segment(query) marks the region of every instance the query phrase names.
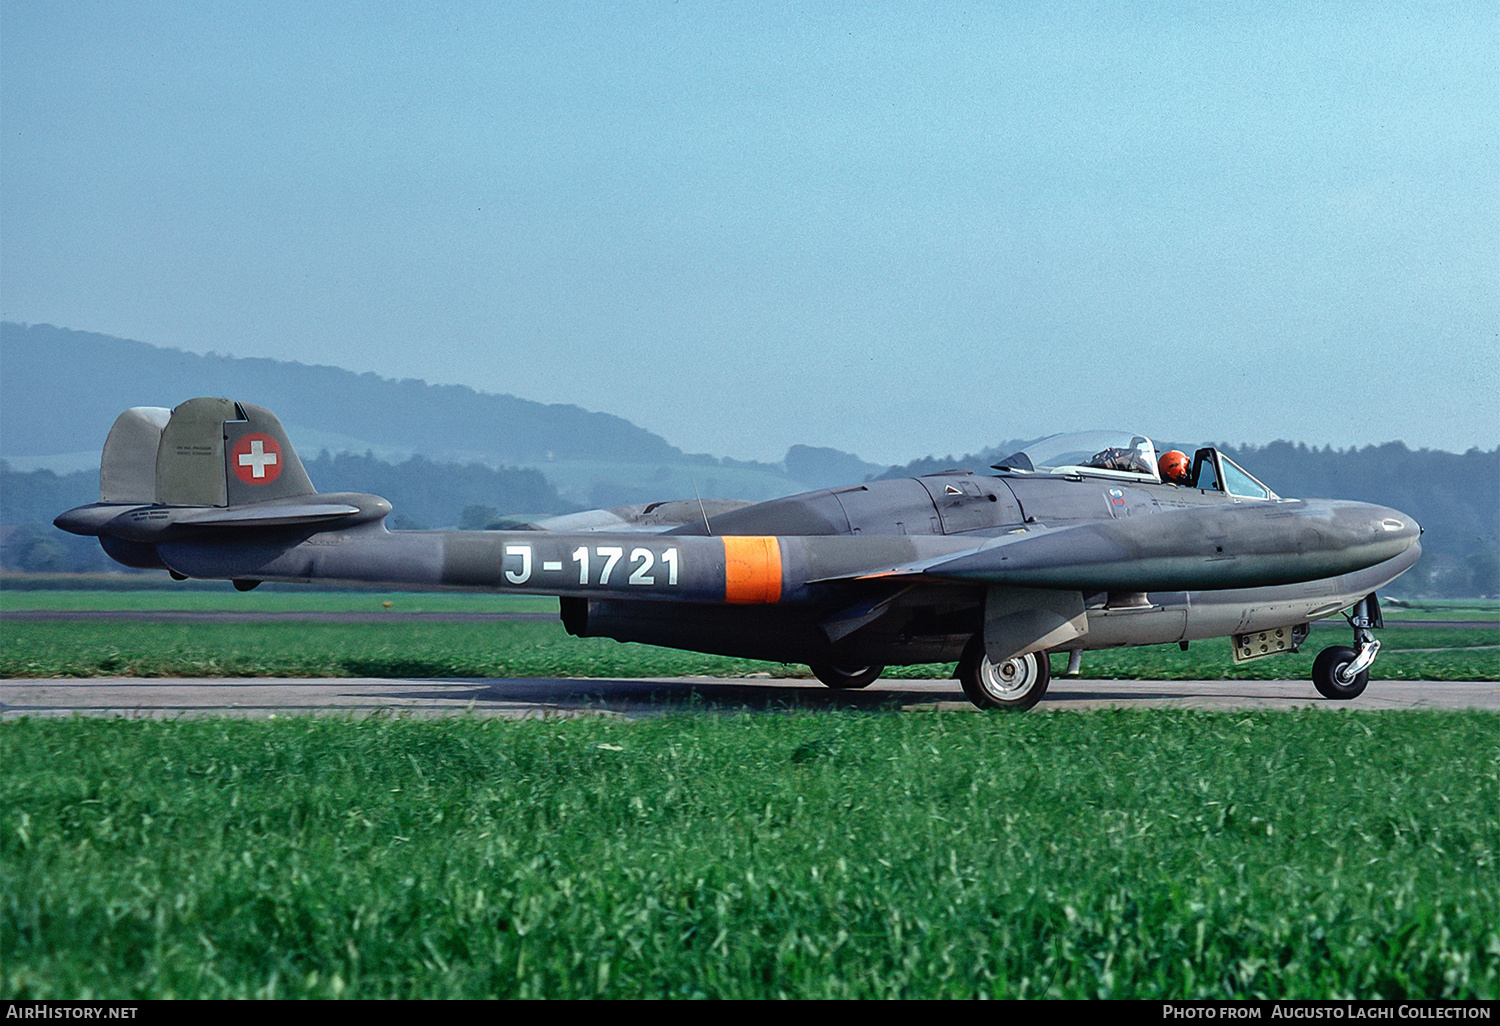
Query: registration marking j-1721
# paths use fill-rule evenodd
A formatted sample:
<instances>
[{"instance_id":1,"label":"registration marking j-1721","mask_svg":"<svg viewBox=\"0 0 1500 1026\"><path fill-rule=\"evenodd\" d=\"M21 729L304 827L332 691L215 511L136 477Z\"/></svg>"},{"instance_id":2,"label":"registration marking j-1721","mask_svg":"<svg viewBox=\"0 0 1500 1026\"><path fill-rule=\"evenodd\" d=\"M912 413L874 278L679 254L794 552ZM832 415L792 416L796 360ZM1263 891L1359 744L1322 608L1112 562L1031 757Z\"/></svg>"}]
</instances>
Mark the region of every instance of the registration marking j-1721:
<instances>
[{"instance_id":1,"label":"registration marking j-1721","mask_svg":"<svg viewBox=\"0 0 1500 1026\"><path fill-rule=\"evenodd\" d=\"M661 584L675 587L678 583L679 557L677 547L666 548L659 555L646 547L632 548L627 559L623 546L600 545L595 547L580 546L570 554L578 572L577 585L584 587L594 585L606 587L620 579L615 574L622 560L627 566L618 572L626 575L625 584L637 586L651 586ZM519 559L519 565L504 570L504 578L510 584L519 586L531 581L534 569L532 546L528 544L506 544L503 549L506 559ZM544 560L541 565L543 574L564 572L564 562L559 560ZM659 559L661 570L656 568Z\"/></svg>"}]
</instances>

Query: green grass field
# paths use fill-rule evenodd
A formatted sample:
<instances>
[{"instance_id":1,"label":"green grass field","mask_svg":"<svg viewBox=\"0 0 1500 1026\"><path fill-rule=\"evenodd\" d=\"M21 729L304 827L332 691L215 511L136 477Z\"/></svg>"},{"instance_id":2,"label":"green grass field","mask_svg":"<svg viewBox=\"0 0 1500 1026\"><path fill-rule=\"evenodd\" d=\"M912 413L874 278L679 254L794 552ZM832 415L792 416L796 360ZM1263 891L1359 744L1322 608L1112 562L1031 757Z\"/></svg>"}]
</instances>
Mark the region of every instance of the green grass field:
<instances>
[{"instance_id":1,"label":"green grass field","mask_svg":"<svg viewBox=\"0 0 1500 1026\"><path fill-rule=\"evenodd\" d=\"M1258 714L1039 711L1023 718L921 713L670 716L639 721L365 720L7 721L0 730L0 997L745 997L1486 998L1500 997L1500 740L1493 714L1298 711Z\"/></svg>"},{"instance_id":2,"label":"green grass field","mask_svg":"<svg viewBox=\"0 0 1500 1026\"><path fill-rule=\"evenodd\" d=\"M16 720L0 723L0 998L163 997L1480 997L1500 996L1500 734L1493 714L1306 710L1269 713L1047 712L1020 717L856 712L570 720ZM162 674L500 676L804 673L806 669L568 637L555 621L383 623L0 623L0 675L15 676ZM309 612L411 612L553 612L552 600L488 596L277 591L22 592L1 589L0 609ZM1089 653L1086 676L1305 676L1312 652L1347 635L1342 623L1316 628L1307 653L1233 666L1225 642ZM1496 630L1482 625L1388 628L1376 676L1497 680ZM1441 621L1494 620L1494 604L1415 611ZM902 671L944 676L951 665Z\"/></svg>"}]
</instances>

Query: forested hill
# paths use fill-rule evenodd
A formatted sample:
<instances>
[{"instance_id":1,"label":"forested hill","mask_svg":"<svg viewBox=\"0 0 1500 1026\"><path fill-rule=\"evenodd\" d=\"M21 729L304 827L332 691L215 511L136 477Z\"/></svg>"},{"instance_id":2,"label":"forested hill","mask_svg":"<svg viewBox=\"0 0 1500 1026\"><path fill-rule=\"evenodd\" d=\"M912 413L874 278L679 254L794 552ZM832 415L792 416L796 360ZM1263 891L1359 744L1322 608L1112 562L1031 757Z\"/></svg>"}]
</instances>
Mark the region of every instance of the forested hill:
<instances>
[{"instance_id":1,"label":"forested hill","mask_svg":"<svg viewBox=\"0 0 1500 1026\"><path fill-rule=\"evenodd\" d=\"M464 386L436 386L417 380L398 381L332 367L189 353L117 338L41 325L0 324L0 455L15 458L98 451L117 413L136 405L172 406L199 395L224 396L265 406L298 427L353 441L354 452L370 447L449 460L482 460L493 465L532 464L551 459L643 463L680 461L683 454L660 437L621 418L568 405L547 405L510 396L482 393Z\"/></svg>"}]
</instances>

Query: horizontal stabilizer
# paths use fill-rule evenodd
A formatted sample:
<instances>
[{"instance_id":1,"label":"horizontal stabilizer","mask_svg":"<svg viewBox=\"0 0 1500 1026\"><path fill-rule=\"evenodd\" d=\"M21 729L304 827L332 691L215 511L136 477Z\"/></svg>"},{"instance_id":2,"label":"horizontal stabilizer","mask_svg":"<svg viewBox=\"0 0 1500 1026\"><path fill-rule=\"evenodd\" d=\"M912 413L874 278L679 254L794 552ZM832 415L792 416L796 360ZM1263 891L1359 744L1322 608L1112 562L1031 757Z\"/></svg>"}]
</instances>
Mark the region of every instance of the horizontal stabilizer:
<instances>
[{"instance_id":1,"label":"horizontal stabilizer","mask_svg":"<svg viewBox=\"0 0 1500 1026\"><path fill-rule=\"evenodd\" d=\"M340 493L332 496L318 496L298 501L281 501L226 507L172 507L155 505L129 508L114 518L89 530L74 532L107 535L132 541L153 543L184 537L190 533L211 530L245 530L318 525L339 521L351 524L382 518L390 512L390 502L376 496ZM83 511L75 510L63 516L76 517Z\"/></svg>"},{"instance_id":2,"label":"horizontal stabilizer","mask_svg":"<svg viewBox=\"0 0 1500 1026\"><path fill-rule=\"evenodd\" d=\"M191 509L179 511L173 521L180 526L207 527L226 527L245 526L250 527L283 526L323 522L340 519L360 512L360 507L339 503L328 504L303 503L294 505L263 505L244 507Z\"/></svg>"},{"instance_id":3,"label":"horizontal stabilizer","mask_svg":"<svg viewBox=\"0 0 1500 1026\"><path fill-rule=\"evenodd\" d=\"M392 511L388 501L378 496L348 493L311 497L301 501L278 501L229 507L192 507L106 503L93 504L66 511L53 521L58 528L79 535L120 538L132 542L155 543L204 531L298 527L342 522L351 525L381 519Z\"/></svg>"},{"instance_id":4,"label":"horizontal stabilizer","mask_svg":"<svg viewBox=\"0 0 1500 1026\"><path fill-rule=\"evenodd\" d=\"M53 525L59 529L76 535L89 536L99 536L105 533L105 527L128 510L147 508L149 504L112 502L101 502L74 508L67 511L54 518Z\"/></svg>"}]
</instances>

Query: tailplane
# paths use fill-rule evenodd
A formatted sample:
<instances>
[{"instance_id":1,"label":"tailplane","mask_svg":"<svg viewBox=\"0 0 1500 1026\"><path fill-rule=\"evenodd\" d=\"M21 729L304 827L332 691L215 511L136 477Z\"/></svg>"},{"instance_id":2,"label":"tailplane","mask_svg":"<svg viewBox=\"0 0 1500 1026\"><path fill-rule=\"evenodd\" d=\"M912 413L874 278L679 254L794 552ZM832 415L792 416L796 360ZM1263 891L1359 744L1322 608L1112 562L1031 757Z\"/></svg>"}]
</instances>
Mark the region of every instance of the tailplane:
<instances>
[{"instance_id":1,"label":"tailplane","mask_svg":"<svg viewBox=\"0 0 1500 1026\"><path fill-rule=\"evenodd\" d=\"M338 523L342 526L379 520L391 511L390 503L377 496L357 494L319 495L275 415L261 406L219 398L196 398L171 409L139 406L120 414L110 432L101 457L100 502L70 510L55 519L55 526L76 534L98 536L109 555L130 566L162 566L156 544L199 536L205 531L308 527L315 530Z\"/></svg>"}]
</instances>

